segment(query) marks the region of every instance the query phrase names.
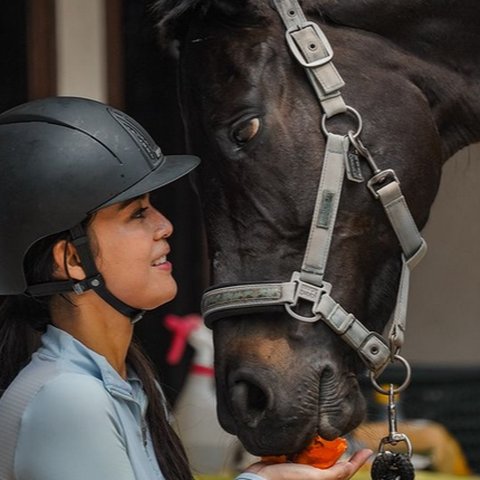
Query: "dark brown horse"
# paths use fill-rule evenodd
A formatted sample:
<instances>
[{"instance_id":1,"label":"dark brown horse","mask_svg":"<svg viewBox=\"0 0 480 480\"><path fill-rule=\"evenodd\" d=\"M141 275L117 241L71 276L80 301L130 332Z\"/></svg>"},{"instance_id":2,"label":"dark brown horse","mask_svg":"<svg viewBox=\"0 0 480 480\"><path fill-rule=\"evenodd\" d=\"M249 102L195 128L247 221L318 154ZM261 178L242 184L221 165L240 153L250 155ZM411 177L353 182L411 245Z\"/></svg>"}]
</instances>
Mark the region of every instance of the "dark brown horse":
<instances>
[{"instance_id":1,"label":"dark brown horse","mask_svg":"<svg viewBox=\"0 0 480 480\"><path fill-rule=\"evenodd\" d=\"M288 279L302 262L326 145L320 124L321 112L305 73L286 48L284 28L277 12L267 0L161 0L157 2L162 37L179 40L179 90L189 149L202 157L201 184L214 284ZM320 25L334 49L334 62L346 84L342 92L349 105L361 112L365 123L362 137L380 168L394 168L417 226L424 227L438 188L442 165L457 150L480 139L480 2L473 0L390 0L307 0L300 2L307 17ZM330 439L354 429L364 417L364 404L356 378L365 369L355 352L322 323L300 323L283 310L252 315L241 314L214 322L219 420L226 430L237 435L254 454L292 453L302 448L316 433ZM325 277L332 286L332 297L370 329L381 333L393 309L400 275L400 246L382 208L364 185L345 181ZM332 122L332 128L343 128L344 116Z\"/></svg>"}]
</instances>

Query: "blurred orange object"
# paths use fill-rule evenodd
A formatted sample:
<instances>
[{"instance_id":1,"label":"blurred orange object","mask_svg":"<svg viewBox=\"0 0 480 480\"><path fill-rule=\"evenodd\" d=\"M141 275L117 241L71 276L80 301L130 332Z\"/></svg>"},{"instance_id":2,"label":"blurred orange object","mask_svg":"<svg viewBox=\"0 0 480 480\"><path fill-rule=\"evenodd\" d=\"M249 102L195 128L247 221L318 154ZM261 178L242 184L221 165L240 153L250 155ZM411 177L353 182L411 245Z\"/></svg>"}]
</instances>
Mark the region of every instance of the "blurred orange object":
<instances>
[{"instance_id":1,"label":"blurred orange object","mask_svg":"<svg viewBox=\"0 0 480 480\"><path fill-rule=\"evenodd\" d=\"M317 436L307 448L296 454L288 456L284 455L274 456L268 456L262 457L262 461L270 463L284 463L288 461L295 463L305 464L313 466L317 468L324 469L328 468L334 465L347 449L347 442L344 438L340 438L330 441L326 440L319 436Z\"/></svg>"}]
</instances>

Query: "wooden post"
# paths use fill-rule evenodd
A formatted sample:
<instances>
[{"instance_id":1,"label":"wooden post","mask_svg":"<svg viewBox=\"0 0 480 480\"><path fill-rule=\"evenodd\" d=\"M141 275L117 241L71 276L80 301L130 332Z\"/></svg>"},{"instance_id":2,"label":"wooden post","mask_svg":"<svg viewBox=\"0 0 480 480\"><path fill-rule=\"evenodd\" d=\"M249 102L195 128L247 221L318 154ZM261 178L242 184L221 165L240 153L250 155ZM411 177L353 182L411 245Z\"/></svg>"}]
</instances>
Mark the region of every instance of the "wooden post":
<instances>
[{"instance_id":1,"label":"wooden post","mask_svg":"<svg viewBox=\"0 0 480 480\"><path fill-rule=\"evenodd\" d=\"M56 35L55 20L55 0L28 0L27 5L27 60L28 82L28 96L30 100L47 96L56 95L57 89Z\"/></svg>"},{"instance_id":2,"label":"wooden post","mask_svg":"<svg viewBox=\"0 0 480 480\"><path fill-rule=\"evenodd\" d=\"M107 61L107 93L108 103L113 106L122 110L125 108L124 57L123 19L123 7L122 0L105 0L106 43Z\"/></svg>"}]
</instances>

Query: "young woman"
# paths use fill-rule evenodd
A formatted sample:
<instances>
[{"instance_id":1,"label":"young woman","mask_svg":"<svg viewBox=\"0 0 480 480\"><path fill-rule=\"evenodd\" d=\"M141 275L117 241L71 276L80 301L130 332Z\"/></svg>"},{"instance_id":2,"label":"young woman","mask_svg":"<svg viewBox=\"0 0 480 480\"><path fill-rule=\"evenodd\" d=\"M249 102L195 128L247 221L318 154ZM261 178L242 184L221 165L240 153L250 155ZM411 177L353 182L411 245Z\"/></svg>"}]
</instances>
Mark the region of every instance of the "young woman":
<instances>
[{"instance_id":1,"label":"young woman","mask_svg":"<svg viewBox=\"0 0 480 480\"><path fill-rule=\"evenodd\" d=\"M132 341L133 325L145 312L173 299L177 289L168 257L172 224L150 204L148 193L190 172L200 161L194 156L165 156L140 125L123 113L97 102L77 98L57 97L30 102L0 114L0 295L5 296L0 308L0 480L192 480L182 445L171 428L163 395L147 360ZM293 464L278 465L254 464L238 479L341 480L351 477L371 452L361 451L349 461L324 470Z\"/></svg>"}]
</instances>

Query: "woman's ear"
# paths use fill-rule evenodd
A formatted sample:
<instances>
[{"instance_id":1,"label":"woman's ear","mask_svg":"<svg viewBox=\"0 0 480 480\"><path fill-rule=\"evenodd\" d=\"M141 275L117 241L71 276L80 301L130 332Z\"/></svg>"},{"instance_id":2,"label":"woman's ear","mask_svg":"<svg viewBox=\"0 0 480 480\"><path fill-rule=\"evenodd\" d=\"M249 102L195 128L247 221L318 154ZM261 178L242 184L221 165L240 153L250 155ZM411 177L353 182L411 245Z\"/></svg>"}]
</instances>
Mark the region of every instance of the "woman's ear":
<instances>
[{"instance_id":1,"label":"woman's ear","mask_svg":"<svg viewBox=\"0 0 480 480\"><path fill-rule=\"evenodd\" d=\"M59 279L64 280L70 279L77 280L82 280L86 278L86 275L82 267L80 259L76 248L72 243L65 240L61 240L55 244L53 248L54 270L54 276Z\"/></svg>"}]
</instances>

